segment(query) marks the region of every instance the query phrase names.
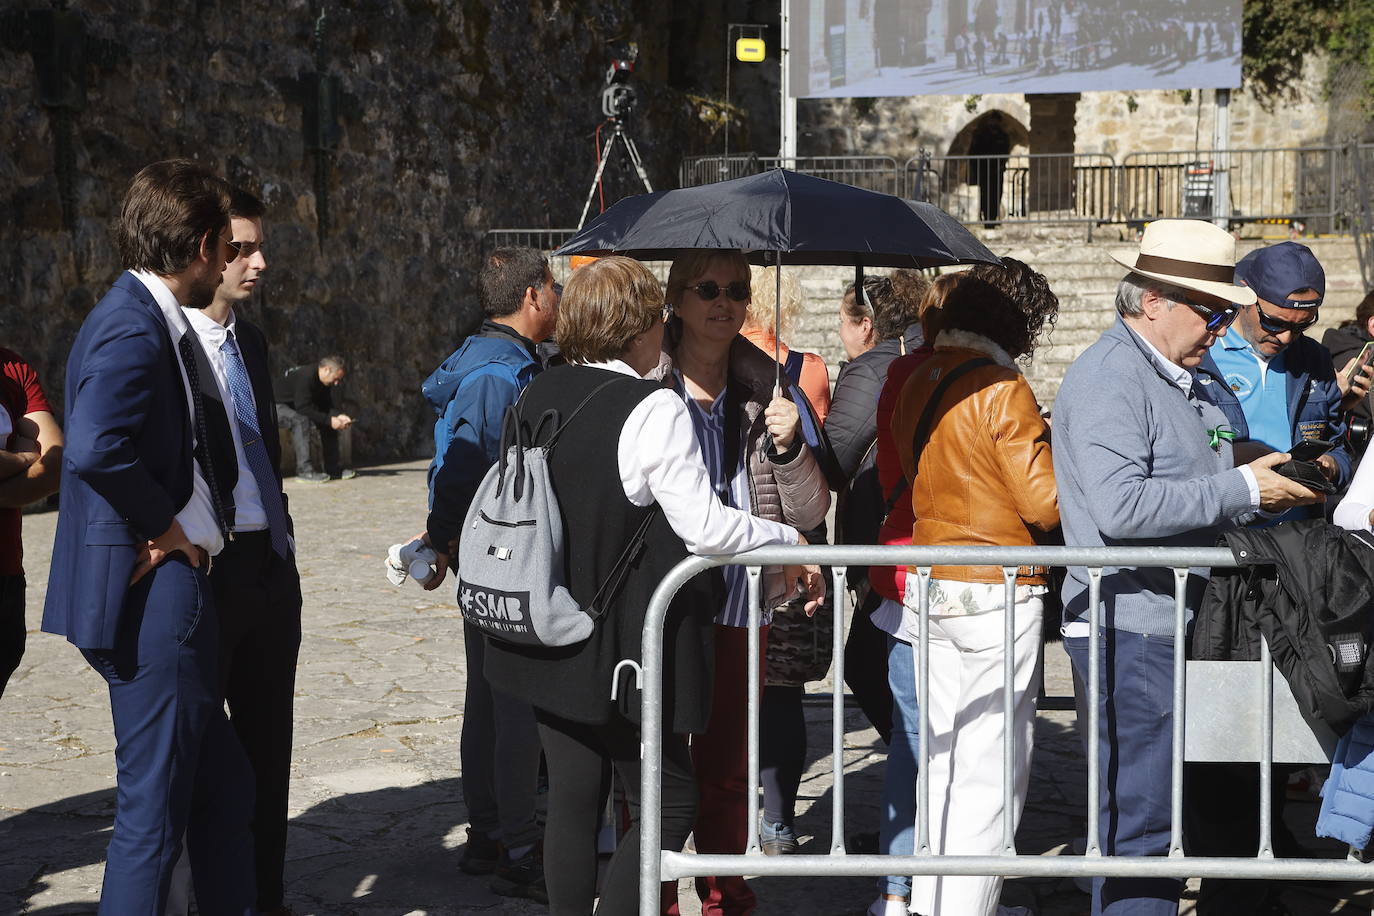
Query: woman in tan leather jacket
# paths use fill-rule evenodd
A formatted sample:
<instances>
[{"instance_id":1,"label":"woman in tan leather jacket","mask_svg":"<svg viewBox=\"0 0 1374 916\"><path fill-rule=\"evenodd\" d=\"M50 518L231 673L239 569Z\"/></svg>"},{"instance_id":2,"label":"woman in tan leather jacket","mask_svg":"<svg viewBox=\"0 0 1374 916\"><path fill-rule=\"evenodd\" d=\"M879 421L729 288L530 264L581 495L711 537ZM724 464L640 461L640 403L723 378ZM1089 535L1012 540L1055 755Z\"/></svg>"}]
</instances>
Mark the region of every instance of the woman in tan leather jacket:
<instances>
[{"instance_id":1,"label":"woman in tan leather jacket","mask_svg":"<svg viewBox=\"0 0 1374 916\"><path fill-rule=\"evenodd\" d=\"M779 364L740 334L751 296L749 264L735 251L693 250L678 256L669 272L666 297L673 311L663 343L669 369L664 380L684 398L714 487L724 503L805 531L820 526L829 507L829 488L816 458L802 438L796 403L775 393ZM692 738L692 758L699 790L699 815L694 830L696 852L743 853L747 832L747 586L743 567L726 567L727 599L715 619L715 673L710 721L705 732ZM755 907L754 895L741 876L698 878L703 916L747 916ZM791 596L799 577L808 591L812 611L825 591L818 567L764 568L762 587L765 609L775 607ZM765 614L761 643L766 652L768 618ZM673 913L677 901L666 901Z\"/></svg>"},{"instance_id":2,"label":"woman in tan leather jacket","mask_svg":"<svg viewBox=\"0 0 1374 916\"><path fill-rule=\"evenodd\" d=\"M1014 361L1031 355L1043 326L1057 314L1058 301L1042 277L1015 261L1001 267L978 267L959 276L944 302L943 323L932 356L907 379L894 414L892 430L908 481L915 515L913 545L1032 545L1060 523L1048 431L1030 387ZM1019 820L1027 788L1035 701L1039 688L1039 658L1044 570L1023 567L1015 579L1014 646L1005 646L1005 586L1001 567L936 567L930 581L929 696L924 712L929 716L930 838L936 853L975 855L1001 852L1003 807L1003 679L1005 652L1014 655L1014 821ZM924 916L990 916L1018 911L999 907L1000 877L925 877L913 881L911 910ZM919 638L917 575L908 573L903 629L914 646ZM950 381L938 396L924 442L912 442L940 383L974 359L983 363ZM921 446L918 474L912 452Z\"/></svg>"}]
</instances>

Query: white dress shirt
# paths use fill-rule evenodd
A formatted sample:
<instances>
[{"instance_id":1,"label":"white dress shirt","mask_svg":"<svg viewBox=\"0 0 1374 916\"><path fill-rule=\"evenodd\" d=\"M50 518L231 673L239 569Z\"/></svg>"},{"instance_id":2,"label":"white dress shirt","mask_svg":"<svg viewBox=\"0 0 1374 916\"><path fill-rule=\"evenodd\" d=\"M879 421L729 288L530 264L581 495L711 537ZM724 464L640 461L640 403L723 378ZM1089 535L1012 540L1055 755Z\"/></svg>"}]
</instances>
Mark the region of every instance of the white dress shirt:
<instances>
[{"instance_id":1,"label":"white dress shirt","mask_svg":"<svg viewBox=\"0 0 1374 916\"><path fill-rule=\"evenodd\" d=\"M618 468L624 493L632 504L643 507L657 501L671 527L693 554L703 555L736 553L768 545L798 543L798 533L792 528L722 504L713 490L685 404L673 390L665 388L648 396L631 411L622 429L617 449ZM639 378L633 368L619 360L587 365Z\"/></svg>"},{"instance_id":2,"label":"white dress shirt","mask_svg":"<svg viewBox=\"0 0 1374 916\"><path fill-rule=\"evenodd\" d=\"M226 409L238 468L237 482L233 491L235 514L233 531L256 531L268 529L268 522L256 479L246 459L239 424L235 413L237 405L228 382L225 355L220 349L237 323L232 311L227 325L221 325L202 311L188 308L184 312L192 330L196 333L205 352ZM255 413L257 405L248 405L249 413ZM238 346L238 336L235 332L235 341Z\"/></svg>"},{"instance_id":3,"label":"white dress shirt","mask_svg":"<svg viewBox=\"0 0 1374 916\"><path fill-rule=\"evenodd\" d=\"M218 555L223 546L223 536L216 517L209 487L198 460L193 460L193 490L188 502L178 511L175 517L190 542L206 550L210 556ZM166 320L183 381L183 392L187 402L188 414L192 421L192 436L195 443L194 403L185 366L181 362L179 343L182 336L190 330L183 308L162 279L149 271L132 272L153 295Z\"/></svg>"}]
</instances>

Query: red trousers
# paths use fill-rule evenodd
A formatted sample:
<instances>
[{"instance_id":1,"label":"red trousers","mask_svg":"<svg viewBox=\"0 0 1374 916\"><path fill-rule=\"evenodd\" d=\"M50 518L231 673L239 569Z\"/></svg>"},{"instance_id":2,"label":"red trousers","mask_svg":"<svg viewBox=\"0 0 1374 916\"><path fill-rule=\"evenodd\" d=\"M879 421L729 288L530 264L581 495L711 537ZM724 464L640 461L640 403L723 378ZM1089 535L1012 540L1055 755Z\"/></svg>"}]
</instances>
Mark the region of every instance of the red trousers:
<instances>
[{"instance_id":1,"label":"red trousers","mask_svg":"<svg viewBox=\"0 0 1374 916\"><path fill-rule=\"evenodd\" d=\"M748 629L715 625L715 668L711 716L705 733L692 736L691 752L699 796L698 812L693 831L695 848L698 853L743 854L747 838L748 740ZM749 916L755 909L757 899L742 876L702 877L695 881L704 916ZM664 897L664 912L672 916L679 914L675 890L668 884ZM766 654L768 626L760 630L760 671Z\"/></svg>"}]
</instances>

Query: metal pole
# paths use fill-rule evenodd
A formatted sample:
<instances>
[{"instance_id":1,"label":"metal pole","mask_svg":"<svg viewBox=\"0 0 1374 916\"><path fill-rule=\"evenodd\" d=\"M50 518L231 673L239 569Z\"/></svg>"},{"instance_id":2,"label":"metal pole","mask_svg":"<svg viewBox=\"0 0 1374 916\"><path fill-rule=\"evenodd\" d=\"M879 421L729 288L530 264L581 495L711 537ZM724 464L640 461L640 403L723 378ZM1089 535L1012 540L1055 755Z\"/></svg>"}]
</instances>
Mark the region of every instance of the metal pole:
<instances>
[{"instance_id":1,"label":"metal pole","mask_svg":"<svg viewBox=\"0 0 1374 916\"><path fill-rule=\"evenodd\" d=\"M1189 568L1175 568L1174 572L1175 582L1175 619L1173 665L1172 743L1171 764L1171 834L1169 856L1180 857L1184 855L1182 839L1183 777L1183 756L1185 736L1186 638L1186 590Z\"/></svg>"},{"instance_id":2,"label":"metal pole","mask_svg":"<svg viewBox=\"0 0 1374 916\"><path fill-rule=\"evenodd\" d=\"M734 24L728 24L727 29L727 38L725 52L725 105L723 113L724 143L724 156L722 161L721 170L723 177L727 179L731 177L729 173L729 132L731 115L730 106L731 46L730 40L734 29Z\"/></svg>"},{"instance_id":3,"label":"metal pole","mask_svg":"<svg viewBox=\"0 0 1374 916\"><path fill-rule=\"evenodd\" d=\"M748 721L747 744L748 772L747 817L747 838L745 855L760 853L758 824L759 814L760 753L759 748L759 714L761 686L760 660L761 648L761 587L761 568L751 565L747 570L749 613L748 624L748 684L747 709Z\"/></svg>"},{"instance_id":4,"label":"metal pole","mask_svg":"<svg viewBox=\"0 0 1374 916\"><path fill-rule=\"evenodd\" d=\"M1214 194L1213 207L1214 223L1224 229L1228 228L1231 209L1229 183L1230 120L1229 113L1230 89L1216 89L1213 146L1217 156L1214 173Z\"/></svg>"},{"instance_id":5,"label":"metal pole","mask_svg":"<svg viewBox=\"0 0 1374 916\"><path fill-rule=\"evenodd\" d=\"M781 0L779 47L781 108L779 158L783 167L787 167L787 163L795 161L797 155L796 140L796 101L792 96L790 76L790 38L791 24L790 10L791 0Z\"/></svg>"},{"instance_id":6,"label":"metal pole","mask_svg":"<svg viewBox=\"0 0 1374 916\"><path fill-rule=\"evenodd\" d=\"M1004 665L1003 704L1004 729L1003 742L1003 848L1006 853L1015 855L1014 796L1016 732L1014 724L1015 603L1017 567L1003 567L1004 583Z\"/></svg>"},{"instance_id":7,"label":"metal pole","mask_svg":"<svg viewBox=\"0 0 1374 916\"><path fill-rule=\"evenodd\" d=\"M1101 644L1100 623L1101 567L1088 568L1089 586L1089 610L1088 733L1087 738L1088 760L1088 788L1086 857L1101 857L1100 832L1101 790L1100 756Z\"/></svg>"},{"instance_id":8,"label":"metal pole","mask_svg":"<svg viewBox=\"0 0 1374 916\"><path fill-rule=\"evenodd\" d=\"M845 709L844 692L844 633L843 620L847 602L846 567L836 565L832 570L832 583L833 637L832 650L834 687L832 691L832 758L833 766L831 855L846 855L844 840L844 713Z\"/></svg>"},{"instance_id":9,"label":"metal pole","mask_svg":"<svg viewBox=\"0 0 1374 916\"><path fill-rule=\"evenodd\" d=\"M931 855L930 836L929 783L930 745L929 699L929 590L931 571L930 566L917 567L918 607L919 612L917 666L916 674L918 698L918 742L920 755L917 792L917 837L915 847L917 854L925 856Z\"/></svg>"}]
</instances>

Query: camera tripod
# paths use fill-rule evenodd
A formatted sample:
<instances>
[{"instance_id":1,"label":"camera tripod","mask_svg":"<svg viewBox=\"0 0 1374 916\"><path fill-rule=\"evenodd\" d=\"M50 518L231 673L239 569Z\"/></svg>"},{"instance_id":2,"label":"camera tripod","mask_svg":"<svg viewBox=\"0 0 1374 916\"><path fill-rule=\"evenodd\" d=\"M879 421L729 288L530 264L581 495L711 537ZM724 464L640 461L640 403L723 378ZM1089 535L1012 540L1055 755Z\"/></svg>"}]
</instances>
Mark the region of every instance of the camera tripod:
<instances>
[{"instance_id":1,"label":"camera tripod","mask_svg":"<svg viewBox=\"0 0 1374 916\"><path fill-rule=\"evenodd\" d=\"M653 191L636 145L633 139L625 130L621 118L611 117L607 121L614 126L610 135L601 149L595 174L592 180L577 227L580 230L585 223L592 200L599 186L613 147L618 138L622 143L630 160L647 193Z\"/></svg>"}]
</instances>

